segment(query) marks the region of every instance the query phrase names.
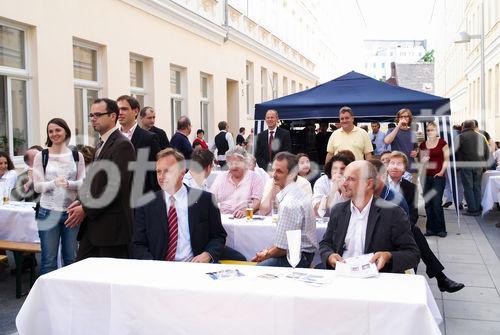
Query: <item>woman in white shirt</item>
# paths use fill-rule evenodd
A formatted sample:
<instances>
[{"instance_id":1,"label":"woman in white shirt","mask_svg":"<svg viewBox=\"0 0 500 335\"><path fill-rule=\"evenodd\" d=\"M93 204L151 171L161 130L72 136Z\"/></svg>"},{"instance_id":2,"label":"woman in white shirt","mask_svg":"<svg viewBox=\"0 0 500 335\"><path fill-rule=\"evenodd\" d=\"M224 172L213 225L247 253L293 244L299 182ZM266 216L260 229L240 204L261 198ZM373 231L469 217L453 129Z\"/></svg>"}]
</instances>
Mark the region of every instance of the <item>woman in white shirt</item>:
<instances>
[{"instance_id":1,"label":"woman in white shirt","mask_svg":"<svg viewBox=\"0 0 500 335\"><path fill-rule=\"evenodd\" d=\"M324 169L325 175L321 176L316 182L314 186L312 206L313 205L314 214L318 217L328 217L333 206L348 199L342 195L342 190L341 185L345 167L349 164L354 161L354 156L344 152L339 152L333 156L331 160L325 164Z\"/></svg>"},{"instance_id":2,"label":"woman in white shirt","mask_svg":"<svg viewBox=\"0 0 500 335\"><path fill-rule=\"evenodd\" d=\"M14 165L8 154L0 150L0 182L4 188L7 188L7 190L2 189L0 191L5 193L9 191L14 188L17 180L17 176ZM5 194L0 194L1 197Z\"/></svg>"},{"instance_id":3,"label":"woman in white shirt","mask_svg":"<svg viewBox=\"0 0 500 335\"><path fill-rule=\"evenodd\" d=\"M41 244L41 259L40 274L44 274L57 269L57 257L59 245L59 240L61 240L62 259L65 266L74 262L76 256L78 227L67 228L64 224L68 216L67 207L76 199L78 190L85 176L85 162L82 154L69 148L68 143L72 134L64 119L56 118L49 121L47 128L47 139L46 144L48 148L35 156L33 171L34 187L35 191L41 194L39 211L37 218L38 227Z\"/></svg>"}]
</instances>

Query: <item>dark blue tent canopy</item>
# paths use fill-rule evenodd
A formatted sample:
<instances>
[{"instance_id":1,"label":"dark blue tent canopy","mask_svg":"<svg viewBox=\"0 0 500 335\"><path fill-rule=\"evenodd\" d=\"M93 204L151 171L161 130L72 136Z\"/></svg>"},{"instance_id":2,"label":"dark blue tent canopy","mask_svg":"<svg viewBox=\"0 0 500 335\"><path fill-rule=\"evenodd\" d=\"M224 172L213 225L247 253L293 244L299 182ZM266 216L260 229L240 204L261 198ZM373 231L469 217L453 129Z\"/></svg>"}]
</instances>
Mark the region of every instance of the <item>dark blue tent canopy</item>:
<instances>
[{"instance_id":1,"label":"dark blue tent canopy","mask_svg":"<svg viewBox=\"0 0 500 335\"><path fill-rule=\"evenodd\" d=\"M279 112L280 119L287 120L337 118L339 109L343 106L348 106L352 108L357 120L363 119L381 119L393 117L401 108L410 108L414 116L443 116L450 115L449 99L384 83L356 72L352 71L340 77L311 89L255 105L255 120L264 120L266 111L273 108Z\"/></svg>"}]
</instances>

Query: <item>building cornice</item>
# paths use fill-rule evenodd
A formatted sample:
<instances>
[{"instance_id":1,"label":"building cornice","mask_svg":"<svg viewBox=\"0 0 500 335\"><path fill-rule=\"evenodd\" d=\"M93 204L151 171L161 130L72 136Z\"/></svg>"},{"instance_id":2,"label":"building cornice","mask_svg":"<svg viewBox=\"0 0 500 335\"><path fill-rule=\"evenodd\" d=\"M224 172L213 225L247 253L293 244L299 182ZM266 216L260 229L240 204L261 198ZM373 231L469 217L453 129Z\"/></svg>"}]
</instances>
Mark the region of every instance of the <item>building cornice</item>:
<instances>
[{"instance_id":1,"label":"building cornice","mask_svg":"<svg viewBox=\"0 0 500 335\"><path fill-rule=\"evenodd\" d=\"M226 30L221 26L174 2L169 0L120 0L134 7L142 10L149 14L153 15L168 22L188 31L192 32L217 44L223 44L224 39L226 36Z\"/></svg>"},{"instance_id":2,"label":"building cornice","mask_svg":"<svg viewBox=\"0 0 500 335\"><path fill-rule=\"evenodd\" d=\"M263 56L268 58L273 61L280 63L298 73L313 82L316 82L320 79L315 74L309 71L288 59L277 52L262 44L250 37L242 33L233 27L229 26L228 35L229 41L232 41L248 49L256 51Z\"/></svg>"}]
</instances>

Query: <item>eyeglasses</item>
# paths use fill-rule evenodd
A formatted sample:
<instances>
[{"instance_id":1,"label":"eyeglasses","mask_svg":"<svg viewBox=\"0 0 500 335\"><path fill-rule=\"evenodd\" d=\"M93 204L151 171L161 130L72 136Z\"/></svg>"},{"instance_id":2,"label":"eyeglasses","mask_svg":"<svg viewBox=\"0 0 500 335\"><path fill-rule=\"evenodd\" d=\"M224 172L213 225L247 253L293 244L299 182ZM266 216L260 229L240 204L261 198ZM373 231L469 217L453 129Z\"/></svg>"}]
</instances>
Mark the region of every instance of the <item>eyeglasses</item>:
<instances>
[{"instance_id":1,"label":"eyeglasses","mask_svg":"<svg viewBox=\"0 0 500 335\"><path fill-rule=\"evenodd\" d=\"M95 118L99 118L104 115L111 114L111 112L106 112L102 113L89 113L88 117L90 118L88 119L91 119L95 117Z\"/></svg>"}]
</instances>

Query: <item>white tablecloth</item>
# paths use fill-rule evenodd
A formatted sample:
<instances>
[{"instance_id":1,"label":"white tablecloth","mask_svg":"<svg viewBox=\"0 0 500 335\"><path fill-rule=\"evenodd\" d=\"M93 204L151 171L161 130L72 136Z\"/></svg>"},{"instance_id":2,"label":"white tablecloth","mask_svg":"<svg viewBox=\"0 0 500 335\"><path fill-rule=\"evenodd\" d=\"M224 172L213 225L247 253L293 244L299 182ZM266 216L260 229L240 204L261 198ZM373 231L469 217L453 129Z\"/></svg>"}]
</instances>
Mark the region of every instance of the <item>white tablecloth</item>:
<instances>
[{"instance_id":1,"label":"white tablecloth","mask_svg":"<svg viewBox=\"0 0 500 335\"><path fill-rule=\"evenodd\" d=\"M34 203L24 202L18 202L12 201L8 204L0 206L0 240L6 240L20 242L36 243L40 242L35 218Z\"/></svg>"},{"instance_id":2,"label":"white tablecloth","mask_svg":"<svg viewBox=\"0 0 500 335\"><path fill-rule=\"evenodd\" d=\"M487 213L488 211L492 209L495 202L499 202L500 184L500 171L490 170L492 171L486 171L483 175L481 184L482 190L482 197L481 204L483 208L483 215Z\"/></svg>"},{"instance_id":3,"label":"white tablecloth","mask_svg":"<svg viewBox=\"0 0 500 335\"><path fill-rule=\"evenodd\" d=\"M258 220L246 221L246 219L229 219L230 215L226 215L222 214L222 222L227 234L226 245L240 252L249 260L255 256L256 252L260 251L265 248L273 246L276 232L276 223L272 223L272 218L269 216L262 220ZM316 223L317 238L318 244L322 239L328 223ZM315 265L320 262L319 254L317 252L312 264Z\"/></svg>"},{"instance_id":4,"label":"white tablecloth","mask_svg":"<svg viewBox=\"0 0 500 335\"><path fill-rule=\"evenodd\" d=\"M245 276L230 280L213 280L204 273L236 266L223 265L108 259L88 259L39 277L15 320L20 335L122 334L229 334L233 335L258 334L399 334L440 334L438 325L442 320L426 281L422 276L410 275L382 274L379 278L357 279L336 276L335 271L306 269L300 271L331 276L331 283L325 286L317 287L284 278L270 280L258 278L257 274L291 272L292 269L246 266L237 267Z\"/></svg>"}]
</instances>

